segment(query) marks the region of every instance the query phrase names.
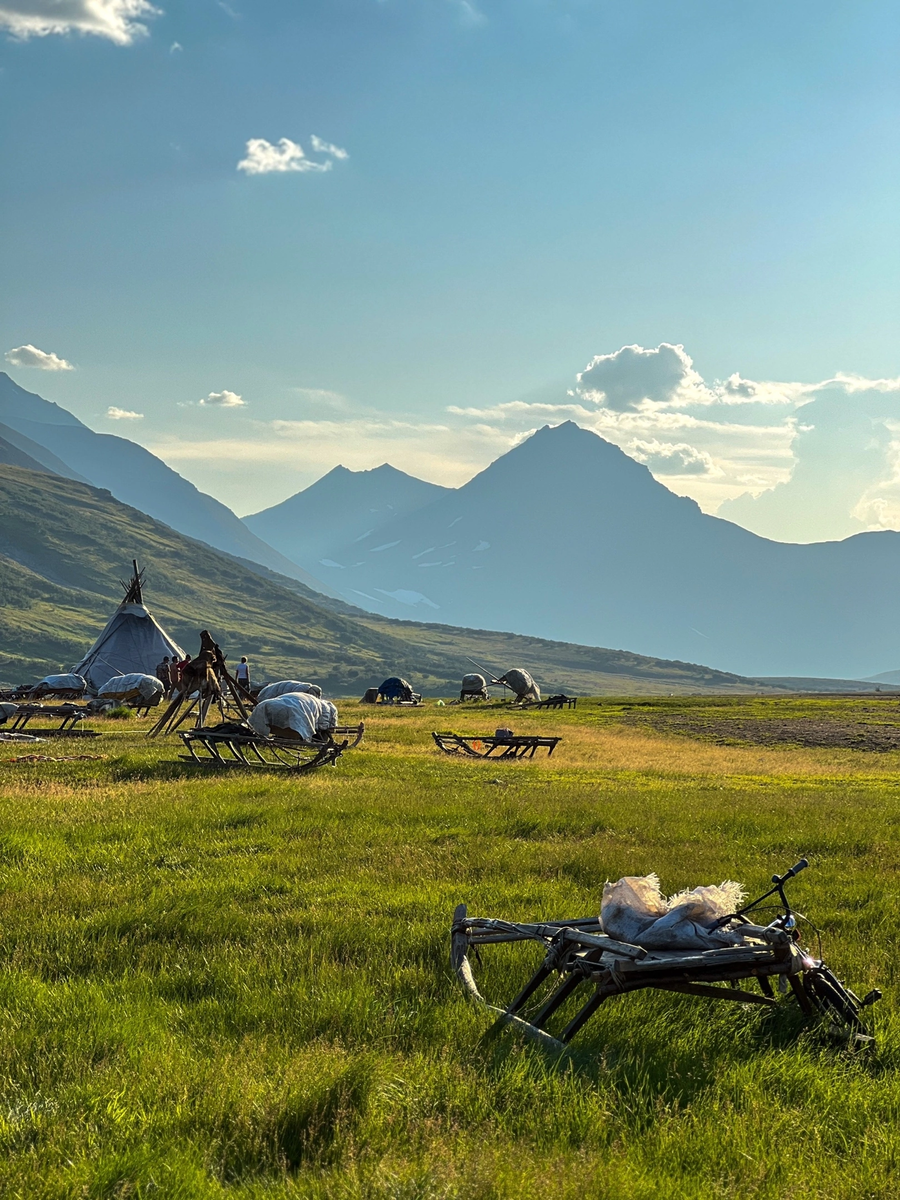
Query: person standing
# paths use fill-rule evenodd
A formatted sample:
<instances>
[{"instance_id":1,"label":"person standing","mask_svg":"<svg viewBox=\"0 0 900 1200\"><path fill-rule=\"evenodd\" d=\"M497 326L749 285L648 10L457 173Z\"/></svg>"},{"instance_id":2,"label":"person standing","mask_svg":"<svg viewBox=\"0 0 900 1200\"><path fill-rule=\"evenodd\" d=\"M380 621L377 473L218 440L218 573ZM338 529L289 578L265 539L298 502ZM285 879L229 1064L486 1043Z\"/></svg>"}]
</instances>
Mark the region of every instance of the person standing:
<instances>
[{"instance_id":1,"label":"person standing","mask_svg":"<svg viewBox=\"0 0 900 1200\"><path fill-rule=\"evenodd\" d=\"M247 657L242 657L235 669L235 680L242 689L248 692L250 691L250 670Z\"/></svg>"},{"instance_id":2,"label":"person standing","mask_svg":"<svg viewBox=\"0 0 900 1200\"><path fill-rule=\"evenodd\" d=\"M168 654L156 667L156 676L164 686L164 698L168 699L172 686L170 660Z\"/></svg>"},{"instance_id":3,"label":"person standing","mask_svg":"<svg viewBox=\"0 0 900 1200\"><path fill-rule=\"evenodd\" d=\"M172 679L172 688L173 692L180 686L183 672L191 660L191 654L186 654L184 660L173 662Z\"/></svg>"}]
</instances>

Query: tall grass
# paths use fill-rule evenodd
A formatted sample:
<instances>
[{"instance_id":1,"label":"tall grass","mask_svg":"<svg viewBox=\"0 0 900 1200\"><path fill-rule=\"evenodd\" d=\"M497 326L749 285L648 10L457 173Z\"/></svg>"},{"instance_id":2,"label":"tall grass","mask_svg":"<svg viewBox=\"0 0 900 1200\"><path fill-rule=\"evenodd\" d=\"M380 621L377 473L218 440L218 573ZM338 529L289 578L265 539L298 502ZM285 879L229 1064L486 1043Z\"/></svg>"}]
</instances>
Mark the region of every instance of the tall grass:
<instances>
[{"instance_id":1,"label":"tall grass","mask_svg":"<svg viewBox=\"0 0 900 1200\"><path fill-rule=\"evenodd\" d=\"M720 746L620 726L615 705L583 704L576 712L509 715L496 709L377 712L342 705L342 719L364 715L370 728L362 748L312 777L202 773L178 762L175 741L146 741L142 723L97 724L104 761L0 766L0 1014L0 1195L14 1197L316 1197L356 1198L647 1197L805 1197L854 1200L895 1196L900 1108L894 950L900 924L898 755ZM834 1048L789 1005L773 1014L672 996L636 995L607 1003L561 1061L507 1032L491 1035L489 1018L464 1001L447 963L449 915L460 899L475 913L524 919L597 912L603 880L656 869L668 891L731 877L757 889L804 852L813 865L794 885L795 902L822 928L827 959L859 992L880 985L887 998L873 1013L877 1050L853 1055ZM432 750L430 728L489 729L505 723L564 734L554 758L514 764L454 761ZM533 948L486 948L480 976L493 999L508 1000L535 961Z\"/></svg>"}]
</instances>

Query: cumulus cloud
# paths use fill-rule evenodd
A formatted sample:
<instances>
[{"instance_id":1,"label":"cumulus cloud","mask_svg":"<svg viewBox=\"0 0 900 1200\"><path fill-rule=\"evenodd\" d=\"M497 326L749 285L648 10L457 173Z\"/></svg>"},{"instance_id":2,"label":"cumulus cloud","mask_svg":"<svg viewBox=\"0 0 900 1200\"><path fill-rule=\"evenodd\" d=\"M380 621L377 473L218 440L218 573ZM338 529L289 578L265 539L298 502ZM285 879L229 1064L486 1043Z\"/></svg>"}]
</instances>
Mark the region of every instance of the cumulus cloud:
<instances>
[{"instance_id":1,"label":"cumulus cloud","mask_svg":"<svg viewBox=\"0 0 900 1200\"><path fill-rule=\"evenodd\" d=\"M74 369L71 363L51 352L45 352L30 344L26 344L7 351L5 355L6 361L10 364L17 367L31 367L51 371L66 371Z\"/></svg>"},{"instance_id":2,"label":"cumulus cloud","mask_svg":"<svg viewBox=\"0 0 900 1200\"><path fill-rule=\"evenodd\" d=\"M213 406L226 408L241 407L246 404L241 395L229 390L224 390L220 392L210 392L207 397L200 399L199 404L202 406Z\"/></svg>"},{"instance_id":3,"label":"cumulus cloud","mask_svg":"<svg viewBox=\"0 0 900 1200\"><path fill-rule=\"evenodd\" d=\"M314 151L327 154L339 160L345 160L349 158L349 154L346 150L324 140L313 134L311 137L311 146Z\"/></svg>"},{"instance_id":4,"label":"cumulus cloud","mask_svg":"<svg viewBox=\"0 0 900 1200\"><path fill-rule=\"evenodd\" d=\"M577 376L579 394L613 410L620 411L637 408L646 402L658 404L688 403L706 399L708 395L701 376L694 369L692 360L681 345L663 343L654 349L646 349L638 345L625 346L614 353L595 356L586 369Z\"/></svg>"},{"instance_id":5,"label":"cumulus cloud","mask_svg":"<svg viewBox=\"0 0 900 1200\"><path fill-rule=\"evenodd\" d=\"M654 475L666 475L670 476L723 474L722 469L716 466L710 454L687 443L674 443L662 442L657 439L649 440L634 439L630 445L631 456L648 467Z\"/></svg>"},{"instance_id":6,"label":"cumulus cloud","mask_svg":"<svg viewBox=\"0 0 900 1200\"><path fill-rule=\"evenodd\" d=\"M144 21L161 13L147 0L0 0L0 27L8 30L16 37L23 39L35 36L75 33L102 37L119 45L130 45L136 38L146 35L148 31Z\"/></svg>"},{"instance_id":7,"label":"cumulus cloud","mask_svg":"<svg viewBox=\"0 0 900 1200\"><path fill-rule=\"evenodd\" d=\"M297 172L304 173L326 172L332 169L334 159L346 159L350 155L342 149L313 136L312 141L313 150L330 155L324 162L308 159L301 145L287 138L281 138L275 145L262 138L249 139L246 144L246 156L236 166L248 175Z\"/></svg>"},{"instance_id":8,"label":"cumulus cloud","mask_svg":"<svg viewBox=\"0 0 900 1200\"><path fill-rule=\"evenodd\" d=\"M107 409L106 418L113 420L142 420L145 414L130 410L125 410L115 406L111 406Z\"/></svg>"}]
</instances>

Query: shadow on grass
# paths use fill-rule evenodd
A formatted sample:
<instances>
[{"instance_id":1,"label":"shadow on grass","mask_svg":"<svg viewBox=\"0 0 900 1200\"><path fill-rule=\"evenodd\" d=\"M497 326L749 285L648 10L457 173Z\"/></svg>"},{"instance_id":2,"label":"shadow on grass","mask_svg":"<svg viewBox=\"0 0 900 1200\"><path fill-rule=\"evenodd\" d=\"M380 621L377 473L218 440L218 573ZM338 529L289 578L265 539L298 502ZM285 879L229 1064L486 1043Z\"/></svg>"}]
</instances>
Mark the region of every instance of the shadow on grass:
<instances>
[{"instance_id":1,"label":"shadow on grass","mask_svg":"<svg viewBox=\"0 0 900 1200\"><path fill-rule=\"evenodd\" d=\"M305 1168L326 1166L338 1160L366 1116L375 1080L374 1066L367 1058L360 1058L331 1079L308 1079L303 1087L295 1086L276 1101L267 1105L248 1122L241 1111L225 1116L226 1129L218 1131L223 1144L216 1166L219 1175L225 1183L232 1184L268 1174L295 1173Z\"/></svg>"},{"instance_id":2,"label":"shadow on grass","mask_svg":"<svg viewBox=\"0 0 900 1200\"><path fill-rule=\"evenodd\" d=\"M720 1084L723 1073L770 1055L782 1056L794 1052L826 1070L833 1066L853 1067L874 1078L894 1069L893 1054L880 1054L874 1043L854 1045L836 1036L826 1022L807 1016L789 999L772 1009L741 1012L714 1013L715 1001L694 1002L693 1024L685 1019L687 1000L676 999L677 1010L669 1014L663 1009L636 1023L628 1013L610 1029L606 1021L606 1038L588 1026L579 1034L576 1043L560 1050L531 1040L500 1018L479 1039L480 1069L495 1083L509 1074L511 1067L527 1056L539 1072L573 1076L594 1088L611 1089L631 1118L641 1128L658 1120L659 1105L680 1109L692 1105ZM628 1003L628 996L614 998Z\"/></svg>"}]
</instances>

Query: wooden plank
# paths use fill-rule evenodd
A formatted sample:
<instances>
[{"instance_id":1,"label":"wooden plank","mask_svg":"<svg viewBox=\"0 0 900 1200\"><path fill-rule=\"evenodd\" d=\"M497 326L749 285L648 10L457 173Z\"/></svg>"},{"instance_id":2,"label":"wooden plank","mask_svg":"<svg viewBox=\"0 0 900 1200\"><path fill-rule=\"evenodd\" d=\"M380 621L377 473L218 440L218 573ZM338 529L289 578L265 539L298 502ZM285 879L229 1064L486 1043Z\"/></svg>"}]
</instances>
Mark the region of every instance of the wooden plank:
<instances>
[{"instance_id":1,"label":"wooden plank","mask_svg":"<svg viewBox=\"0 0 900 1200\"><path fill-rule=\"evenodd\" d=\"M777 1001L773 998L742 991L736 988L726 987L720 987L699 983L664 983L660 982L647 985L655 990L661 990L722 1000L727 1000L770 1007L776 1006Z\"/></svg>"}]
</instances>

